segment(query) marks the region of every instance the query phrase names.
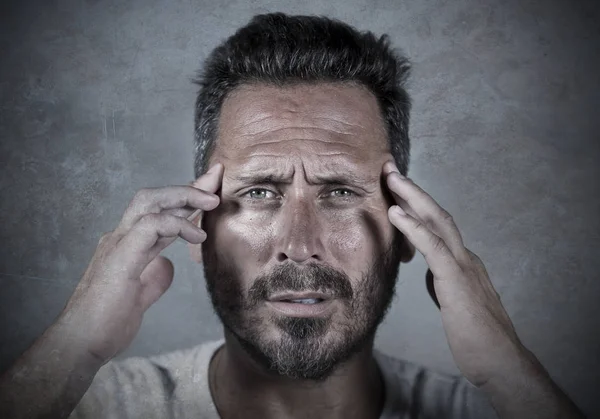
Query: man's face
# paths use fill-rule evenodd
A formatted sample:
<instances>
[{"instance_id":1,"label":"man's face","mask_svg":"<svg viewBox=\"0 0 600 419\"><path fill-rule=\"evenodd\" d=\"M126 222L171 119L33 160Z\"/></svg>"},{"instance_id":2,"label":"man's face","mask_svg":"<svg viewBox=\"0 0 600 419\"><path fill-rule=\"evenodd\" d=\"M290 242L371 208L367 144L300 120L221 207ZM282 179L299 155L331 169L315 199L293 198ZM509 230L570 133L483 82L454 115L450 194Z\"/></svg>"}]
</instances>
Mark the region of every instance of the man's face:
<instances>
[{"instance_id":1,"label":"man's face","mask_svg":"<svg viewBox=\"0 0 600 419\"><path fill-rule=\"evenodd\" d=\"M220 118L219 135L210 163L222 162L224 167L220 206L204 215L203 226L208 236L201 249L208 290L216 312L227 330L255 360L267 369L289 377L322 380L328 377L336 367L371 341L392 300L403 246L403 236L388 220L387 211L392 202L381 173L383 164L393 158L388 150L385 129L375 97L365 88L347 85L320 84L281 88L266 86L243 86L225 99ZM287 294L299 294L318 291L325 300L279 301Z\"/></svg>"}]
</instances>

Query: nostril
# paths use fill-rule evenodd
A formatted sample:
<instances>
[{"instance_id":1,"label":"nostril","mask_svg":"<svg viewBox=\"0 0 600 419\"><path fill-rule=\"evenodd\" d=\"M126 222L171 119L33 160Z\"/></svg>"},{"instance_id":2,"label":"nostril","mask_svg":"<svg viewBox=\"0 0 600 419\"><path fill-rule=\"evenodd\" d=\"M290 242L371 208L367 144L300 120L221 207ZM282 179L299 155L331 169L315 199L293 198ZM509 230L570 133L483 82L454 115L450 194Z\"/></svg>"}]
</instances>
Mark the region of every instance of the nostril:
<instances>
[{"instance_id":1,"label":"nostril","mask_svg":"<svg viewBox=\"0 0 600 419\"><path fill-rule=\"evenodd\" d=\"M321 262L322 261L320 257L316 254L311 257L298 257L296 258L288 256L289 255L284 252L282 252L278 254L276 258L277 262L283 262L289 259L298 264L308 263L312 261L317 261Z\"/></svg>"}]
</instances>

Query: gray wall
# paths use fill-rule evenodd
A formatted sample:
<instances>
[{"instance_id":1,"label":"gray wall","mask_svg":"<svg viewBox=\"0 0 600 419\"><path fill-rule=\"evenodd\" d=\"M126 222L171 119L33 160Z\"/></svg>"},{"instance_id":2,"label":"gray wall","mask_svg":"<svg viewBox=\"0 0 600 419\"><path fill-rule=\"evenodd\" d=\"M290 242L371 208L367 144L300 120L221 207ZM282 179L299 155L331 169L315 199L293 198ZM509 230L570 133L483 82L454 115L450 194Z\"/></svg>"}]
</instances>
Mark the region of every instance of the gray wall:
<instances>
[{"instance_id":1,"label":"gray wall","mask_svg":"<svg viewBox=\"0 0 600 419\"><path fill-rule=\"evenodd\" d=\"M409 55L415 65L409 89L415 101L411 123L412 159L409 175L454 216L468 247L481 257L524 343L538 356L554 378L588 414L600 417L599 379L600 321L595 304L599 294L599 193L600 23L591 1L403 1L339 1L337 6L319 0L297 1L54 1L2 2L0 73L1 248L0 257L0 369L6 368L55 319L88 265L101 234L114 229L136 189L187 183L192 179L193 104L197 88L188 81L210 49L257 13L279 11L297 14L324 14L347 21L360 29L390 34L394 43ZM222 331L206 295L201 267L191 261L184 241L177 241L162 253L174 261L176 278L170 291L147 312L140 334L124 356L160 353L221 337ZM397 299L378 336L378 346L387 353L456 374L438 312L425 291L426 261L421 254L401 269Z\"/></svg>"}]
</instances>

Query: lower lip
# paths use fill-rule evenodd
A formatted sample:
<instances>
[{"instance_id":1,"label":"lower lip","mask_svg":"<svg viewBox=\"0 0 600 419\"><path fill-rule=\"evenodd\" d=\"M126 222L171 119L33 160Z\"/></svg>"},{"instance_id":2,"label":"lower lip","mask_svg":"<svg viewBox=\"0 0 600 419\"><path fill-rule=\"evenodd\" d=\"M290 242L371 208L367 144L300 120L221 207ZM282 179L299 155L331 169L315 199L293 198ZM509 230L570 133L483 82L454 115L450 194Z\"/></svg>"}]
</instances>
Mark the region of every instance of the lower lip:
<instances>
[{"instance_id":1,"label":"lower lip","mask_svg":"<svg viewBox=\"0 0 600 419\"><path fill-rule=\"evenodd\" d=\"M313 304L307 304L276 301L267 301L267 304L275 310L287 316L296 317L321 317L330 314L334 306L334 300L326 300L319 303Z\"/></svg>"}]
</instances>

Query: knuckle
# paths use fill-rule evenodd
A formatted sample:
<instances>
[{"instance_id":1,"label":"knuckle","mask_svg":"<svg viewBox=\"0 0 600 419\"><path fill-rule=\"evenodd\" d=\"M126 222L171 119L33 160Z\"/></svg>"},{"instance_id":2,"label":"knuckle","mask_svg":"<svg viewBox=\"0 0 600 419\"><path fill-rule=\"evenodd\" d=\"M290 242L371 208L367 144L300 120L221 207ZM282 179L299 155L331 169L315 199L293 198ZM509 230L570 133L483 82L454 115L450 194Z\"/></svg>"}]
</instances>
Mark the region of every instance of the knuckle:
<instances>
[{"instance_id":1,"label":"knuckle","mask_svg":"<svg viewBox=\"0 0 600 419\"><path fill-rule=\"evenodd\" d=\"M145 231L148 230L155 230L161 227L171 230L177 226L179 226L187 221L181 217L165 213L148 213L143 216L138 224L140 224L139 228Z\"/></svg>"},{"instance_id":2,"label":"knuckle","mask_svg":"<svg viewBox=\"0 0 600 419\"><path fill-rule=\"evenodd\" d=\"M137 190L135 194L134 195L134 200L136 200L142 198L147 193L147 189L145 188Z\"/></svg>"},{"instance_id":3,"label":"knuckle","mask_svg":"<svg viewBox=\"0 0 600 419\"><path fill-rule=\"evenodd\" d=\"M144 201L148 200L150 195L151 195L152 188L142 188L137 191L134 196L134 201Z\"/></svg>"},{"instance_id":4,"label":"knuckle","mask_svg":"<svg viewBox=\"0 0 600 419\"><path fill-rule=\"evenodd\" d=\"M165 220L165 214L153 213L147 213L142 216L138 222L135 227L136 228L143 231L147 231L152 229L156 229L159 225L164 224Z\"/></svg>"},{"instance_id":5,"label":"knuckle","mask_svg":"<svg viewBox=\"0 0 600 419\"><path fill-rule=\"evenodd\" d=\"M102 243L108 240L112 237L113 232L112 231L110 232L106 232L101 235L99 240L101 244Z\"/></svg>"},{"instance_id":6,"label":"knuckle","mask_svg":"<svg viewBox=\"0 0 600 419\"><path fill-rule=\"evenodd\" d=\"M446 246L444 241L438 236L434 236L432 239L432 244L433 248L437 251L439 251L443 250Z\"/></svg>"},{"instance_id":7,"label":"knuckle","mask_svg":"<svg viewBox=\"0 0 600 419\"><path fill-rule=\"evenodd\" d=\"M415 223L414 228L414 230L420 231L423 230L427 230L427 226L420 221L418 219Z\"/></svg>"},{"instance_id":8,"label":"knuckle","mask_svg":"<svg viewBox=\"0 0 600 419\"><path fill-rule=\"evenodd\" d=\"M431 231L433 231L436 225L436 223L434 219L430 218L427 218L423 221L425 221L424 226L427 229Z\"/></svg>"},{"instance_id":9,"label":"knuckle","mask_svg":"<svg viewBox=\"0 0 600 419\"><path fill-rule=\"evenodd\" d=\"M447 211L445 209L441 209L441 219L445 222L449 224L453 224L454 222L453 216Z\"/></svg>"},{"instance_id":10,"label":"knuckle","mask_svg":"<svg viewBox=\"0 0 600 419\"><path fill-rule=\"evenodd\" d=\"M468 249L466 249L467 251L468 256L472 263L473 263L477 266L483 266L483 262L479 256Z\"/></svg>"},{"instance_id":11,"label":"knuckle","mask_svg":"<svg viewBox=\"0 0 600 419\"><path fill-rule=\"evenodd\" d=\"M115 230L116 231L107 232L103 234L100 238L98 242L98 247L108 251L114 247L120 240L122 236L119 232Z\"/></svg>"},{"instance_id":12,"label":"knuckle","mask_svg":"<svg viewBox=\"0 0 600 419\"><path fill-rule=\"evenodd\" d=\"M146 225L154 225L158 223L164 222L167 215L168 214L154 213L147 213L142 216L140 221L144 223Z\"/></svg>"}]
</instances>

